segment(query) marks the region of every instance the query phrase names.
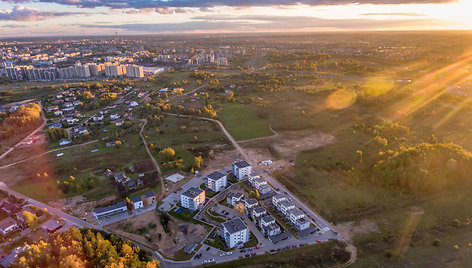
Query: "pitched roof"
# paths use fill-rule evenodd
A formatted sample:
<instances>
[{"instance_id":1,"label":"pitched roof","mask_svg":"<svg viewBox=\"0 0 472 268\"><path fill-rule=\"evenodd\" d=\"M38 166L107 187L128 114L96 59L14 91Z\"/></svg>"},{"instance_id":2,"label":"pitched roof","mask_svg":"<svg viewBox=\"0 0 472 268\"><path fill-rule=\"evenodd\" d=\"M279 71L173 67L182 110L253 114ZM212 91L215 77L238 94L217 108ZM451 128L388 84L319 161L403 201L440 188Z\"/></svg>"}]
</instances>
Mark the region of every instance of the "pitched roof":
<instances>
[{"instance_id":1,"label":"pitched roof","mask_svg":"<svg viewBox=\"0 0 472 268\"><path fill-rule=\"evenodd\" d=\"M252 198L250 198L245 201L248 205L257 204L258 203L256 199Z\"/></svg>"},{"instance_id":2,"label":"pitched roof","mask_svg":"<svg viewBox=\"0 0 472 268\"><path fill-rule=\"evenodd\" d=\"M247 229L247 227L244 223L240 218L238 218L222 223L223 227L231 234L236 233L242 230Z\"/></svg>"},{"instance_id":3,"label":"pitched roof","mask_svg":"<svg viewBox=\"0 0 472 268\"><path fill-rule=\"evenodd\" d=\"M41 226L42 228L46 228L48 230L53 231L58 229L63 226L57 221L53 219L49 219L48 221L44 222Z\"/></svg>"},{"instance_id":4,"label":"pitched roof","mask_svg":"<svg viewBox=\"0 0 472 268\"><path fill-rule=\"evenodd\" d=\"M145 194L146 198L155 197L155 193L153 192L149 192Z\"/></svg>"},{"instance_id":5,"label":"pitched roof","mask_svg":"<svg viewBox=\"0 0 472 268\"><path fill-rule=\"evenodd\" d=\"M142 202L142 200L141 196L136 196L134 197L130 200L134 203L138 202Z\"/></svg>"},{"instance_id":6,"label":"pitched roof","mask_svg":"<svg viewBox=\"0 0 472 268\"><path fill-rule=\"evenodd\" d=\"M11 226L16 224L16 221L10 217L8 217L0 221L0 229L3 230L7 229L8 227L12 227Z\"/></svg>"}]
</instances>

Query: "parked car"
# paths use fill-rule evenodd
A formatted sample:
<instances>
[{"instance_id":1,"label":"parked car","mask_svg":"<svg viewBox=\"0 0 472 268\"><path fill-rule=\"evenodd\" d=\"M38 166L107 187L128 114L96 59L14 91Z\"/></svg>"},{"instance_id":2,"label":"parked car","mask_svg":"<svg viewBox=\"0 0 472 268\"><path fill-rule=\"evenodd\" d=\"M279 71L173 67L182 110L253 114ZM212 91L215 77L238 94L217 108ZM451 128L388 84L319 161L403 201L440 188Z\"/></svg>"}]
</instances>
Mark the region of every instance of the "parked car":
<instances>
[{"instance_id":1,"label":"parked car","mask_svg":"<svg viewBox=\"0 0 472 268\"><path fill-rule=\"evenodd\" d=\"M209 261L206 260L202 261L202 264L207 264L208 262Z\"/></svg>"},{"instance_id":2,"label":"parked car","mask_svg":"<svg viewBox=\"0 0 472 268\"><path fill-rule=\"evenodd\" d=\"M212 263L216 261L214 259L210 259L209 258L208 263Z\"/></svg>"},{"instance_id":3,"label":"parked car","mask_svg":"<svg viewBox=\"0 0 472 268\"><path fill-rule=\"evenodd\" d=\"M250 257L250 254L246 254L245 256L246 258Z\"/></svg>"},{"instance_id":4,"label":"parked car","mask_svg":"<svg viewBox=\"0 0 472 268\"><path fill-rule=\"evenodd\" d=\"M319 240L316 240L317 243L321 243L323 241Z\"/></svg>"},{"instance_id":5,"label":"parked car","mask_svg":"<svg viewBox=\"0 0 472 268\"><path fill-rule=\"evenodd\" d=\"M226 255L224 251L223 253L220 254L220 257L222 257Z\"/></svg>"},{"instance_id":6,"label":"parked car","mask_svg":"<svg viewBox=\"0 0 472 268\"><path fill-rule=\"evenodd\" d=\"M210 249L210 247L208 247L207 246L206 251L209 251Z\"/></svg>"},{"instance_id":7,"label":"parked car","mask_svg":"<svg viewBox=\"0 0 472 268\"><path fill-rule=\"evenodd\" d=\"M255 249L251 248L248 248L247 251L253 251Z\"/></svg>"},{"instance_id":8,"label":"parked car","mask_svg":"<svg viewBox=\"0 0 472 268\"><path fill-rule=\"evenodd\" d=\"M252 255L250 256L255 256L256 254L256 252L254 252L250 254Z\"/></svg>"},{"instance_id":9,"label":"parked car","mask_svg":"<svg viewBox=\"0 0 472 268\"><path fill-rule=\"evenodd\" d=\"M256 250L260 248L260 246L256 246L254 249Z\"/></svg>"},{"instance_id":10,"label":"parked car","mask_svg":"<svg viewBox=\"0 0 472 268\"><path fill-rule=\"evenodd\" d=\"M239 251L241 252L239 253L242 253L247 252L245 251L247 250L243 249Z\"/></svg>"},{"instance_id":11,"label":"parked car","mask_svg":"<svg viewBox=\"0 0 472 268\"><path fill-rule=\"evenodd\" d=\"M277 250L274 249L270 250L270 253L275 253L276 251Z\"/></svg>"},{"instance_id":12,"label":"parked car","mask_svg":"<svg viewBox=\"0 0 472 268\"><path fill-rule=\"evenodd\" d=\"M229 252L227 252L226 255L232 255L234 253L231 251Z\"/></svg>"}]
</instances>

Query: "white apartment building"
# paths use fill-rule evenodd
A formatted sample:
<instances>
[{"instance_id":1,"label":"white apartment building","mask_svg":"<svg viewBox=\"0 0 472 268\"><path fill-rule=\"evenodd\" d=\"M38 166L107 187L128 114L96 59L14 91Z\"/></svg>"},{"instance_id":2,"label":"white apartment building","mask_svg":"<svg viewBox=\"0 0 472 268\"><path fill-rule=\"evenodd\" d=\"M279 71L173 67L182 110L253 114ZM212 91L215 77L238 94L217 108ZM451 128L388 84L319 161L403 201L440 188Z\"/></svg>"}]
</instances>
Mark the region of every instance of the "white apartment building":
<instances>
[{"instance_id":1,"label":"white apartment building","mask_svg":"<svg viewBox=\"0 0 472 268\"><path fill-rule=\"evenodd\" d=\"M268 185L267 181L263 180L265 179L260 178L256 178L254 181L254 185L253 186L257 189L259 190L261 187L261 186L266 185L266 186Z\"/></svg>"},{"instance_id":2,"label":"white apartment building","mask_svg":"<svg viewBox=\"0 0 472 268\"><path fill-rule=\"evenodd\" d=\"M218 171L215 171L205 177L206 183L207 181L206 187L211 190L215 192L218 192L226 188L227 184L227 178L226 174L224 174Z\"/></svg>"},{"instance_id":3,"label":"white apartment building","mask_svg":"<svg viewBox=\"0 0 472 268\"><path fill-rule=\"evenodd\" d=\"M249 241L250 234L248 228L240 218L238 218L222 223L221 233L224 240L229 248L240 247L244 246L245 243Z\"/></svg>"},{"instance_id":4,"label":"white apartment building","mask_svg":"<svg viewBox=\"0 0 472 268\"><path fill-rule=\"evenodd\" d=\"M260 220L263 216L267 215L267 211L263 208L260 206L258 206L254 208L253 207L251 216L256 225L258 225L260 221Z\"/></svg>"},{"instance_id":5,"label":"white apartment building","mask_svg":"<svg viewBox=\"0 0 472 268\"><path fill-rule=\"evenodd\" d=\"M274 207L278 210L280 210L280 204L282 201L286 201L287 200L286 197L280 194L277 194L272 197L272 203Z\"/></svg>"},{"instance_id":6,"label":"white apartment building","mask_svg":"<svg viewBox=\"0 0 472 268\"><path fill-rule=\"evenodd\" d=\"M233 163L232 168L233 175L239 180L241 181L242 180L251 173L252 168L250 164L247 162L243 160L241 161L240 161Z\"/></svg>"},{"instance_id":7,"label":"white apartment building","mask_svg":"<svg viewBox=\"0 0 472 268\"><path fill-rule=\"evenodd\" d=\"M305 218L307 217L302 217L296 221L294 225L297 230L300 231L304 230L310 227L310 222Z\"/></svg>"},{"instance_id":8,"label":"white apartment building","mask_svg":"<svg viewBox=\"0 0 472 268\"><path fill-rule=\"evenodd\" d=\"M254 188L254 183L255 179L260 178L262 177L258 174L256 173L252 173L248 175L248 181Z\"/></svg>"},{"instance_id":9,"label":"white apartment building","mask_svg":"<svg viewBox=\"0 0 472 268\"><path fill-rule=\"evenodd\" d=\"M301 218L305 217L305 215L301 210L297 208L293 208L287 212L287 215L290 221L294 226L296 222L296 221Z\"/></svg>"},{"instance_id":10,"label":"white apartment building","mask_svg":"<svg viewBox=\"0 0 472 268\"><path fill-rule=\"evenodd\" d=\"M89 67L85 65L80 65L76 64L75 66L77 75L77 77L82 78L89 78L91 76Z\"/></svg>"},{"instance_id":11,"label":"white apartment building","mask_svg":"<svg viewBox=\"0 0 472 268\"><path fill-rule=\"evenodd\" d=\"M274 218L273 217L269 215L266 215L262 217L259 222L259 226L261 229L263 234L269 236L273 236L281 233L281 231L280 226L277 225Z\"/></svg>"},{"instance_id":12,"label":"white apartment building","mask_svg":"<svg viewBox=\"0 0 472 268\"><path fill-rule=\"evenodd\" d=\"M258 201L257 200L253 198L248 198L250 199L244 200L245 210L248 215L251 215L252 211L252 209L258 205Z\"/></svg>"},{"instance_id":13,"label":"white apartment building","mask_svg":"<svg viewBox=\"0 0 472 268\"><path fill-rule=\"evenodd\" d=\"M126 75L127 77L136 78L140 78L144 77L144 71L142 66L132 65L127 65L126 68Z\"/></svg>"},{"instance_id":14,"label":"white apartment building","mask_svg":"<svg viewBox=\"0 0 472 268\"><path fill-rule=\"evenodd\" d=\"M58 69L59 77L61 79L70 79L77 78L77 72L75 67L73 66L69 66L64 68Z\"/></svg>"},{"instance_id":15,"label":"white apartment building","mask_svg":"<svg viewBox=\"0 0 472 268\"><path fill-rule=\"evenodd\" d=\"M200 209L203 205L205 201L205 191L198 189L194 187L192 187L189 189L181 194L181 203L182 207L186 208L192 211L194 211Z\"/></svg>"},{"instance_id":16,"label":"white apartment building","mask_svg":"<svg viewBox=\"0 0 472 268\"><path fill-rule=\"evenodd\" d=\"M105 65L103 64L99 64L91 63L93 64L88 64L89 70L91 76L99 76L104 74L105 70Z\"/></svg>"},{"instance_id":17,"label":"white apartment building","mask_svg":"<svg viewBox=\"0 0 472 268\"><path fill-rule=\"evenodd\" d=\"M280 207L279 211L284 215L287 217L289 216L288 213L288 211L295 208L294 204L292 202L288 201L282 201L281 200L279 208Z\"/></svg>"},{"instance_id":18,"label":"white apartment building","mask_svg":"<svg viewBox=\"0 0 472 268\"><path fill-rule=\"evenodd\" d=\"M228 194L227 199L227 203L233 206L237 204L243 200L241 199L245 196L242 193L238 192L236 193L232 193Z\"/></svg>"},{"instance_id":19,"label":"white apartment building","mask_svg":"<svg viewBox=\"0 0 472 268\"><path fill-rule=\"evenodd\" d=\"M117 77L122 76L126 74L126 67L123 65L105 65L105 75L109 77Z\"/></svg>"}]
</instances>

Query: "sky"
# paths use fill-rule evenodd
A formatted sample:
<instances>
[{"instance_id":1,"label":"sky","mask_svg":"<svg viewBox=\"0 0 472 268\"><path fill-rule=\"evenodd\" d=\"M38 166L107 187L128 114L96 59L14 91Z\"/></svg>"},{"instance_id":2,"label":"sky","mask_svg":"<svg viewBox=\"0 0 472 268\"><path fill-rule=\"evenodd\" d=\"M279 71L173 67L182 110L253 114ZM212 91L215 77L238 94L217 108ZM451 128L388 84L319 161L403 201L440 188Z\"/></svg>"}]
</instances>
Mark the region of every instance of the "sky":
<instances>
[{"instance_id":1,"label":"sky","mask_svg":"<svg viewBox=\"0 0 472 268\"><path fill-rule=\"evenodd\" d=\"M111 35L152 34L217 33L260 32L378 31L397 30L457 30L472 29L472 0L259 0L220 0L216 1L202 0L0 0L0 37L31 36Z\"/></svg>"}]
</instances>

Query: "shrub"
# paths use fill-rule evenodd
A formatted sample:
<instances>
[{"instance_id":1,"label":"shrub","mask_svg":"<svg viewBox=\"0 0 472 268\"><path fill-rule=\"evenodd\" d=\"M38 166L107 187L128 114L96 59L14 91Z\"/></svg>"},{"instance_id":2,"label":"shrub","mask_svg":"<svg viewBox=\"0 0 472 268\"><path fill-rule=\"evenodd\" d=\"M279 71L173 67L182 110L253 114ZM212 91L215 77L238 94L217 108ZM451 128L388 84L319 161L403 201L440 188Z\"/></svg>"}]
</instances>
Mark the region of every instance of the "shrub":
<instances>
[{"instance_id":1,"label":"shrub","mask_svg":"<svg viewBox=\"0 0 472 268\"><path fill-rule=\"evenodd\" d=\"M440 244L440 240L438 239L434 239L432 243L433 246L438 247Z\"/></svg>"}]
</instances>

